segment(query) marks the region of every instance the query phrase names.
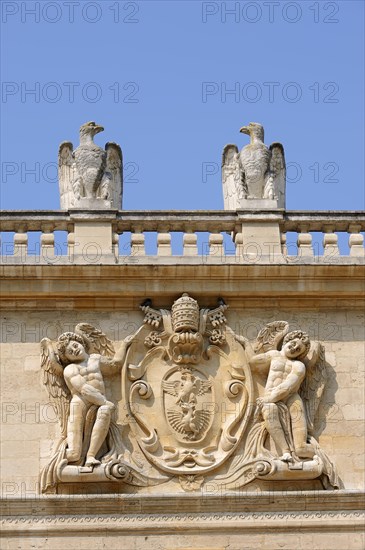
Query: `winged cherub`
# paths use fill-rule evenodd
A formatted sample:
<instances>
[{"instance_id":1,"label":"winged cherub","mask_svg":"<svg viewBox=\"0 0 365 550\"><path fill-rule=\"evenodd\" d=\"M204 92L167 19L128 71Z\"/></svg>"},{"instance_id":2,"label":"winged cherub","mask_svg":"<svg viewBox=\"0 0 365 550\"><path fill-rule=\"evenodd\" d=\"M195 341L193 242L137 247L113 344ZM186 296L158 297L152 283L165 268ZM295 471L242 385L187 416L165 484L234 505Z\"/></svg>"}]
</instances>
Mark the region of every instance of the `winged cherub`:
<instances>
[{"instance_id":1,"label":"winged cherub","mask_svg":"<svg viewBox=\"0 0 365 550\"><path fill-rule=\"evenodd\" d=\"M240 338L239 341L244 345L251 368L259 370L269 370L263 395L256 400L257 405L256 416L262 415L267 431L271 436L280 454L280 459L287 462L293 461L293 452L299 458L312 458L315 453L314 447L307 442L307 424L305 407L299 391L306 374L306 367L303 361L310 350L310 343L308 335L304 332L296 330L285 335L281 350L272 349L255 355L253 350L248 340ZM286 405L286 409L289 413L290 421L289 425L282 421L283 415L282 404Z\"/></svg>"},{"instance_id":2,"label":"winged cherub","mask_svg":"<svg viewBox=\"0 0 365 550\"><path fill-rule=\"evenodd\" d=\"M68 463L79 463L86 453L85 466L92 467L101 463L96 457L108 433L115 405L107 399L103 375L112 375L120 371L123 365L127 350L134 336L127 337L123 342L118 352L114 354L113 346L101 331L85 323L76 326L75 332L67 332L60 335L56 343L56 353L51 342L47 337L41 341L41 364L44 375L44 382L51 397L55 402L61 425L62 436L67 442L65 454ZM92 412L95 418L92 423Z\"/></svg>"}]
</instances>

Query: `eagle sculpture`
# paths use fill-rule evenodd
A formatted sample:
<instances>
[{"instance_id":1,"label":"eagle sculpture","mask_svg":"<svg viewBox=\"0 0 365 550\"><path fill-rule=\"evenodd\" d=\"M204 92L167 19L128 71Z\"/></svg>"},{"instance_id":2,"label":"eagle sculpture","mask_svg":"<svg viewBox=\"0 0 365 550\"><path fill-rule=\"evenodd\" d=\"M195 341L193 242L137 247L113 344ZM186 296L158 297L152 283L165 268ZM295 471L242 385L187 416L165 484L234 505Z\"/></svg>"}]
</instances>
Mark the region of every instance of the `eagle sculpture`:
<instances>
[{"instance_id":1,"label":"eagle sculpture","mask_svg":"<svg viewBox=\"0 0 365 550\"><path fill-rule=\"evenodd\" d=\"M222 166L222 178L224 197L224 209L229 210L243 208L242 199L266 199L277 200L277 207L284 207L286 174L284 151L283 146L279 143L274 143L268 148L264 143L264 127L260 124L251 122L248 126L241 127L240 132L250 136L250 143L239 152L237 146L232 144L226 145L223 151Z\"/></svg>"},{"instance_id":2,"label":"eagle sculpture","mask_svg":"<svg viewBox=\"0 0 365 550\"><path fill-rule=\"evenodd\" d=\"M117 209L121 208L122 203L123 163L121 147L116 143L108 142L104 150L93 142L94 136L100 132L104 131L103 127L92 121L82 125L80 129L80 144L74 151L72 142L64 142L60 145L58 158L59 170L59 182L61 201L61 209L66 209L74 207L86 207L92 202L101 208L110 207Z\"/></svg>"}]
</instances>

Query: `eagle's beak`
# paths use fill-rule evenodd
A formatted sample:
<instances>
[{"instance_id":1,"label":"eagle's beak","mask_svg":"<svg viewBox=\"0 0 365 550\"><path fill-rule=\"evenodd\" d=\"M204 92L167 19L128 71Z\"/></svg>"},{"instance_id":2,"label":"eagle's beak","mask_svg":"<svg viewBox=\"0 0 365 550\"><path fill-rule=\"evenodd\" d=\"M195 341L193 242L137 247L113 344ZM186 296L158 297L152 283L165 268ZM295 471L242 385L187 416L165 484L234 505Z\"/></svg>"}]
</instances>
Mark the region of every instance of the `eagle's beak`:
<instances>
[{"instance_id":1,"label":"eagle's beak","mask_svg":"<svg viewBox=\"0 0 365 550\"><path fill-rule=\"evenodd\" d=\"M248 134L248 135L250 134L250 130L248 126L244 126L240 128L240 133Z\"/></svg>"},{"instance_id":2,"label":"eagle's beak","mask_svg":"<svg viewBox=\"0 0 365 550\"><path fill-rule=\"evenodd\" d=\"M104 127L100 126L101 125L96 125L94 130L95 134L99 133L104 131Z\"/></svg>"}]
</instances>

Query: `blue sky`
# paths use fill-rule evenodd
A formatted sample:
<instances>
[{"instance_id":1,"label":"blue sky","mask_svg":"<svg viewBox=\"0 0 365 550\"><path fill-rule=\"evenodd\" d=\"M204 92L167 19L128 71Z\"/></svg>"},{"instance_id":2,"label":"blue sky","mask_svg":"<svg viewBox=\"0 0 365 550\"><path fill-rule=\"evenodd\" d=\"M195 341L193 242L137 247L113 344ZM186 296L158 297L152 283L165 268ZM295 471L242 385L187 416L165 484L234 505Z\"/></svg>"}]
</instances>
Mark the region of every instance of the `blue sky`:
<instances>
[{"instance_id":1,"label":"blue sky","mask_svg":"<svg viewBox=\"0 0 365 550\"><path fill-rule=\"evenodd\" d=\"M2 179L1 208L6 209L59 209L59 200L56 167L59 142L70 140L77 146L79 125L91 119L105 126L105 132L96 137L96 142L116 141L122 146L125 166L124 209L223 209L220 169L222 149L226 143L236 143L240 148L247 143L247 137L239 133L239 127L253 120L265 125L265 142L283 142L288 166L287 209L335 209L354 210L364 208L364 32L364 3L360 1L242 2L157 1L117 2L60 1L16 2L2 0Z\"/></svg>"}]
</instances>

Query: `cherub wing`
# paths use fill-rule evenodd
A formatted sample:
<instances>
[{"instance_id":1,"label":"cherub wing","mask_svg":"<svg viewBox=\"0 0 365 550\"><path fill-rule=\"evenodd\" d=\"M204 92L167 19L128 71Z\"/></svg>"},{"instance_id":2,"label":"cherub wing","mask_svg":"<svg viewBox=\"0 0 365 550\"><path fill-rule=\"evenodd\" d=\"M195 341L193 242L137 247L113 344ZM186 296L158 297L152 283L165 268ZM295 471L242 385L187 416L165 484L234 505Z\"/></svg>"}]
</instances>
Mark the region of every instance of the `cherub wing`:
<instances>
[{"instance_id":1,"label":"cherub wing","mask_svg":"<svg viewBox=\"0 0 365 550\"><path fill-rule=\"evenodd\" d=\"M69 390L65 382L63 374L63 368L53 348L52 341L45 337L41 342L41 371L42 369L43 382L46 387L50 400L54 403L60 424L62 438L66 440L67 434L67 422L69 414L69 410L71 395Z\"/></svg>"},{"instance_id":2,"label":"cherub wing","mask_svg":"<svg viewBox=\"0 0 365 550\"><path fill-rule=\"evenodd\" d=\"M173 396L178 396L178 389L180 386L180 382L178 381L168 382L164 380L162 382L162 387L164 391Z\"/></svg>"},{"instance_id":3,"label":"cherub wing","mask_svg":"<svg viewBox=\"0 0 365 550\"><path fill-rule=\"evenodd\" d=\"M90 346L89 353L97 353L106 357L114 357L115 351L112 343L106 336L102 331L87 323L80 323L75 327L75 332L85 338L89 342Z\"/></svg>"},{"instance_id":4,"label":"cherub wing","mask_svg":"<svg viewBox=\"0 0 365 550\"><path fill-rule=\"evenodd\" d=\"M285 199L286 177L286 166L285 162L284 149L281 143L274 142L270 147L271 156L270 163L270 174L272 178L274 193L277 198L279 207L284 208L285 206Z\"/></svg>"},{"instance_id":5,"label":"cherub wing","mask_svg":"<svg viewBox=\"0 0 365 550\"><path fill-rule=\"evenodd\" d=\"M307 422L308 434L313 435L314 422L328 376L325 355L325 348L320 342L312 342L310 350L307 356L303 361L306 366L306 374L299 391L305 407Z\"/></svg>"},{"instance_id":6,"label":"cherub wing","mask_svg":"<svg viewBox=\"0 0 365 550\"><path fill-rule=\"evenodd\" d=\"M59 148L58 159L58 173L60 196L61 209L67 210L74 205L75 197L74 195L73 184L76 179L76 173L77 175L75 160L73 154L73 144L70 142L62 142Z\"/></svg>"},{"instance_id":7,"label":"cherub wing","mask_svg":"<svg viewBox=\"0 0 365 550\"><path fill-rule=\"evenodd\" d=\"M117 144L113 142L107 142L105 148L107 154L106 163L106 172L109 172L111 176L111 185L110 194L112 202L112 206L118 210L122 208L123 186L123 159L121 147Z\"/></svg>"},{"instance_id":8,"label":"cherub wing","mask_svg":"<svg viewBox=\"0 0 365 550\"><path fill-rule=\"evenodd\" d=\"M203 395L209 392L212 386L212 382L199 379L196 382L198 393L198 395Z\"/></svg>"},{"instance_id":9,"label":"cherub wing","mask_svg":"<svg viewBox=\"0 0 365 550\"><path fill-rule=\"evenodd\" d=\"M232 144L229 144L224 147L222 157L222 180L224 204L224 210L236 210L240 205L239 200L247 195L247 187L243 170L241 168L239 157L239 152L237 146Z\"/></svg>"},{"instance_id":10,"label":"cherub wing","mask_svg":"<svg viewBox=\"0 0 365 550\"><path fill-rule=\"evenodd\" d=\"M262 353L271 350L276 350L279 346L284 337L287 333L289 329L289 324L284 321L275 321L265 325L265 327L259 331L255 342L253 348L256 353Z\"/></svg>"}]
</instances>

